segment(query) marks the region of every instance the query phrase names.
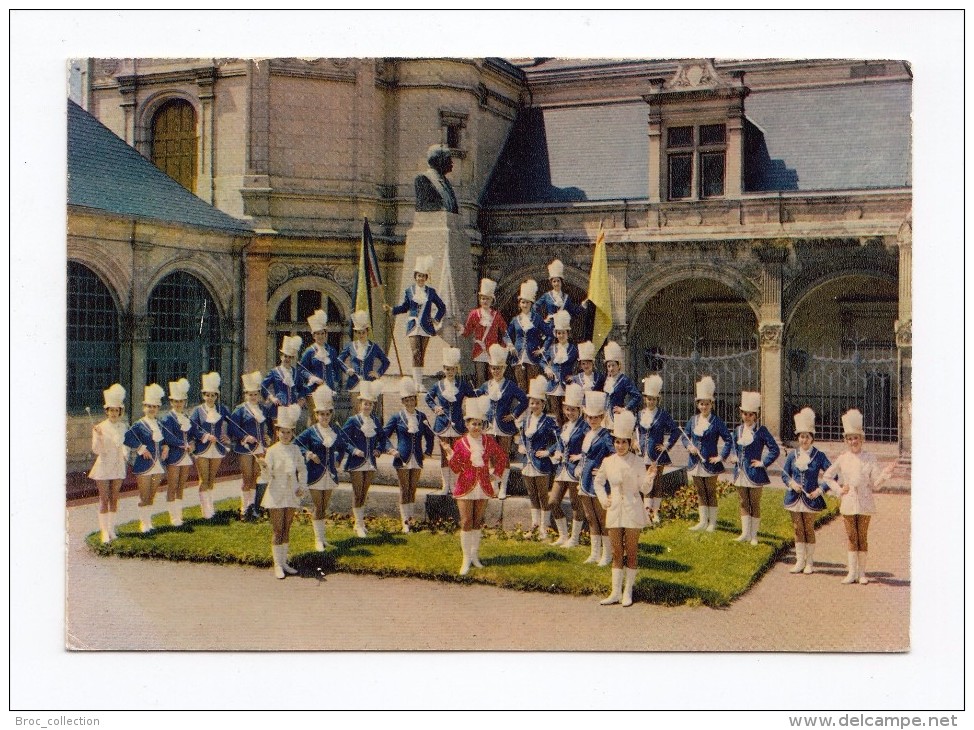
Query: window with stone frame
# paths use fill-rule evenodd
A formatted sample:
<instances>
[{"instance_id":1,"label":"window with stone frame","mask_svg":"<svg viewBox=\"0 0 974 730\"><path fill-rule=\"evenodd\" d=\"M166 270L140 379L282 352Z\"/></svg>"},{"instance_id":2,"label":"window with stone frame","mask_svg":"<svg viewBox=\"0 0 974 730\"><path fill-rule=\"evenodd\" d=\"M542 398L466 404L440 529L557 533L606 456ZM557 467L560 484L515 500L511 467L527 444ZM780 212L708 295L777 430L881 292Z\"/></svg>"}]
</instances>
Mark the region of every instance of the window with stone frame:
<instances>
[{"instance_id":1,"label":"window with stone frame","mask_svg":"<svg viewBox=\"0 0 974 730\"><path fill-rule=\"evenodd\" d=\"M109 289L96 273L80 263L68 261L67 281L67 406L69 410L80 410L87 406L97 413L103 403L102 391L120 379L120 350L119 315L116 304Z\"/></svg>"},{"instance_id":2,"label":"window with stone frame","mask_svg":"<svg viewBox=\"0 0 974 730\"><path fill-rule=\"evenodd\" d=\"M666 128L667 182L667 200L705 199L724 196L725 186L726 150L726 123L674 126Z\"/></svg>"},{"instance_id":3,"label":"window with stone frame","mask_svg":"<svg viewBox=\"0 0 974 730\"><path fill-rule=\"evenodd\" d=\"M151 124L150 159L157 167L192 192L195 192L198 165L197 154L198 147L196 117L193 105L182 99L173 99L164 103L153 116Z\"/></svg>"}]
</instances>

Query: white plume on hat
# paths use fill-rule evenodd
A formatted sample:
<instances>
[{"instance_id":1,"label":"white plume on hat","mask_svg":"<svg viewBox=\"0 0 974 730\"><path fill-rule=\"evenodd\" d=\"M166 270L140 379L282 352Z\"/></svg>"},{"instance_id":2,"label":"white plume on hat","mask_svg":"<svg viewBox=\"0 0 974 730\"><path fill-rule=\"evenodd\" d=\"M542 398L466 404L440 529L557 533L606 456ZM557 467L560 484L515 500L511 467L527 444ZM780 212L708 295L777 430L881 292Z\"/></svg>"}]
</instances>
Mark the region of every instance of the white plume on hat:
<instances>
[{"instance_id":1,"label":"white plume on hat","mask_svg":"<svg viewBox=\"0 0 974 730\"><path fill-rule=\"evenodd\" d=\"M189 381L185 378L181 378L176 381L171 381L168 383L169 393L169 399L179 401L187 399L190 387Z\"/></svg>"},{"instance_id":2,"label":"white plume on hat","mask_svg":"<svg viewBox=\"0 0 974 730\"><path fill-rule=\"evenodd\" d=\"M589 360L594 361L596 354L595 348L593 343L589 341L578 344L579 361Z\"/></svg>"},{"instance_id":3,"label":"white plume on hat","mask_svg":"<svg viewBox=\"0 0 974 730\"><path fill-rule=\"evenodd\" d=\"M296 335L294 336L284 336L280 352L285 355L296 357L299 355L302 344L302 338Z\"/></svg>"},{"instance_id":4,"label":"white plume on hat","mask_svg":"<svg viewBox=\"0 0 974 730\"><path fill-rule=\"evenodd\" d=\"M307 320L309 324L311 331L314 332L325 330L328 322L327 311L319 309L314 312Z\"/></svg>"},{"instance_id":5,"label":"white plume on hat","mask_svg":"<svg viewBox=\"0 0 974 730\"><path fill-rule=\"evenodd\" d=\"M642 381L644 386L643 395L655 398L659 398L663 385L663 379L658 375L654 374L646 377Z\"/></svg>"},{"instance_id":6,"label":"white plume on hat","mask_svg":"<svg viewBox=\"0 0 974 730\"><path fill-rule=\"evenodd\" d=\"M613 425L613 437L623 439L632 439L634 433L635 423L635 415L626 409L614 416Z\"/></svg>"},{"instance_id":7,"label":"white plume on hat","mask_svg":"<svg viewBox=\"0 0 974 730\"><path fill-rule=\"evenodd\" d=\"M429 275L432 267L433 257L428 255L417 256L413 269L414 272Z\"/></svg>"},{"instance_id":8,"label":"white plume on hat","mask_svg":"<svg viewBox=\"0 0 974 730\"><path fill-rule=\"evenodd\" d=\"M494 297L497 284L495 281L488 278L483 278L480 282L479 296L487 296Z\"/></svg>"},{"instance_id":9,"label":"white plume on hat","mask_svg":"<svg viewBox=\"0 0 974 730\"><path fill-rule=\"evenodd\" d=\"M145 386L143 402L144 405L161 405L161 401L165 394L164 388L155 383L153 383Z\"/></svg>"},{"instance_id":10,"label":"white plume on hat","mask_svg":"<svg viewBox=\"0 0 974 730\"><path fill-rule=\"evenodd\" d=\"M554 330L569 330L571 325L571 318L570 314L567 310L563 309L556 312L553 316L553 322Z\"/></svg>"},{"instance_id":11,"label":"white plume on hat","mask_svg":"<svg viewBox=\"0 0 974 730\"><path fill-rule=\"evenodd\" d=\"M262 375L261 371L257 370L252 372L243 374L241 375L242 387L244 392L259 392L261 388Z\"/></svg>"},{"instance_id":12,"label":"white plume on hat","mask_svg":"<svg viewBox=\"0 0 974 730\"><path fill-rule=\"evenodd\" d=\"M464 415L464 420L474 419L479 420L484 420L490 405L490 398L486 395L476 397L468 397L464 399L462 404Z\"/></svg>"},{"instance_id":13,"label":"white plume on hat","mask_svg":"<svg viewBox=\"0 0 974 730\"><path fill-rule=\"evenodd\" d=\"M556 278L562 279L564 272L564 264L559 260L555 258L548 266L549 279Z\"/></svg>"},{"instance_id":14,"label":"white plume on hat","mask_svg":"<svg viewBox=\"0 0 974 730\"><path fill-rule=\"evenodd\" d=\"M610 341L605 345L604 356L606 362L615 361L621 364L623 356L622 348L615 341Z\"/></svg>"},{"instance_id":15,"label":"white plume on hat","mask_svg":"<svg viewBox=\"0 0 974 730\"><path fill-rule=\"evenodd\" d=\"M325 384L321 384L312 394L315 411L334 410L334 392Z\"/></svg>"},{"instance_id":16,"label":"white plume on hat","mask_svg":"<svg viewBox=\"0 0 974 730\"><path fill-rule=\"evenodd\" d=\"M740 411L756 413L760 410L761 404L761 393L759 392L742 391L741 396L741 400Z\"/></svg>"},{"instance_id":17,"label":"white plume on hat","mask_svg":"<svg viewBox=\"0 0 974 730\"><path fill-rule=\"evenodd\" d=\"M538 285L536 281L532 279L529 279L521 284L519 294L519 299L534 302L538 291Z\"/></svg>"},{"instance_id":18,"label":"white plume on hat","mask_svg":"<svg viewBox=\"0 0 974 730\"><path fill-rule=\"evenodd\" d=\"M294 430L302 412L301 406L297 404L283 406L279 406L277 411L276 426L279 428L284 428Z\"/></svg>"},{"instance_id":19,"label":"white plume on hat","mask_svg":"<svg viewBox=\"0 0 974 730\"><path fill-rule=\"evenodd\" d=\"M593 391L585 392L584 409L587 416L597 416L604 415L605 411L605 403L608 395L602 391Z\"/></svg>"},{"instance_id":20,"label":"white plume on hat","mask_svg":"<svg viewBox=\"0 0 974 730\"><path fill-rule=\"evenodd\" d=\"M579 408L582 407L584 399L584 389L577 383L570 383L565 388L565 393L563 405Z\"/></svg>"},{"instance_id":21,"label":"white plume on hat","mask_svg":"<svg viewBox=\"0 0 974 730\"><path fill-rule=\"evenodd\" d=\"M124 401L126 393L125 389L121 384L115 383L107 389L103 391L104 405L105 408L123 408Z\"/></svg>"},{"instance_id":22,"label":"white plume on hat","mask_svg":"<svg viewBox=\"0 0 974 730\"><path fill-rule=\"evenodd\" d=\"M529 397L534 399L545 400L547 392L548 381L543 375L538 375L529 382Z\"/></svg>"},{"instance_id":23,"label":"white plume on hat","mask_svg":"<svg viewBox=\"0 0 974 730\"><path fill-rule=\"evenodd\" d=\"M368 313L363 310L358 310L352 314L353 329L359 331L368 329L370 326L370 318Z\"/></svg>"},{"instance_id":24,"label":"white plume on hat","mask_svg":"<svg viewBox=\"0 0 974 730\"><path fill-rule=\"evenodd\" d=\"M488 349L489 364L496 367L505 366L507 365L508 352L506 348L494 342Z\"/></svg>"},{"instance_id":25,"label":"white plume on hat","mask_svg":"<svg viewBox=\"0 0 974 730\"><path fill-rule=\"evenodd\" d=\"M851 409L844 414L841 418L843 427L844 435L864 435L863 422L863 414L857 409Z\"/></svg>"},{"instance_id":26,"label":"white plume on hat","mask_svg":"<svg viewBox=\"0 0 974 730\"><path fill-rule=\"evenodd\" d=\"M716 384L711 376L704 376L696 384L696 395L695 400L713 400L716 389Z\"/></svg>"},{"instance_id":27,"label":"white plume on hat","mask_svg":"<svg viewBox=\"0 0 974 730\"><path fill-rule=\"evenodd\" d=\"M221 384L221 377L219 372L213 372L202 374L201 379L202 386L201 388L201 392L219 392Z\"/></svg>"},{"instance_id":28,"label":"white plume on hat","mask_svg":"<svg viewBox=\"0 0 974 730\"><path fill-rule=\"evenodd\" d=\"M359 400L367 400L373 402L377 401L381 391L381 384L377 381L361 381L358 396Z\"/></svg>"},{"instance_id":29,"label":"white plume on hat","mask_svg":"<svg viewBox=\"0 0 974 730\"><path fill-rule=\"evenodd\" d=\"M795 434L806 433L815 434L815 422L816 414L811 408L807 407L794 415Z\"/></svg>"},{"instance_id":30,"label":"white plume on hat","mask_svg":"<svg viewBox=\"0 0 974 730\"><path fill-rule=\"evenodd\" d=\"M459 348L446 347L443 349L442 364L445 367L458 367L460 362L461 352Z\"/></svg>"},{"instance_id":31,"label":"white plume on hat","mask_svg":"<svg viewBox=\"0 0 974 730\"><path fill-rule=\"evenodd\" d=\"M400 382L399 389L400 397L403 399L410 397L417 396L418 392L419 392L415 378L409 377L403 377Z\"/></svg>"}]
</instances>

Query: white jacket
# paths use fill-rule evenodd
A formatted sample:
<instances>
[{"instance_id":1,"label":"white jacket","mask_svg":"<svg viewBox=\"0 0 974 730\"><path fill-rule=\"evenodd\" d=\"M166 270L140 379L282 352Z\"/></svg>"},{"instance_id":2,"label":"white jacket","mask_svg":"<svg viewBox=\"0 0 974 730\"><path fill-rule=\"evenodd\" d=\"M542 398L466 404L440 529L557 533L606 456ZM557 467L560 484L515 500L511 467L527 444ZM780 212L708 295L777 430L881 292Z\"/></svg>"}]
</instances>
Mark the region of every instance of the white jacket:
<instances>
[{"instance_id":1,"label":"white jacket","mask_svg":"<svg viewBox=\"0 0 974 730\"><path fill-rule=\"evenodd\" d=\"M307 469L305 461L298 446L292 442L286 445L277 442L267 450L263 470L268 476L267 489L263 504L267 508L296 508L300 506L300 499L296 493L299 489L307 491Z\"/></svg>"},{"instance_id":2,"label":"white jacket","mask_svg":"<svg viewBox=\"0 0 974 730\"><path fill-rule=\"evenodd\" d=\"M125 434L128 429L128 425L122 418L113 424L106 418L97 427L101 431L100 435L93 429L91 450L97 457L88 476L94 480L115 480L124 479L126 475L127 461L129 450L123 443Z\"/></svg>"},{"instance_id":3,"label":"white jacket","mask_svg":"<svg viewBox=\"0 0 974 730\"><path fill-rule=\"evenodd\" d=\"M631 451L622 457L614 453L604 459L594 480L594 488L599 501L607 511L606 528L643 528L646 524L646 518L641 491L646 475L646 468L640 457Z\"/></svg>"},{"instance_id":4,"label":"white jacket","mask_svg":"<svg viewBox=\"0 0 974 730\"><path fill-rule=\"evenodd\" d=\"M850 486L849 492L841 497L840 511L841 515L870 515L875 513L875 502L872 491L884 482L886 477L880 473L875 455L861 451L857 456L848 451L841 454L824 474L824 480L841 496L841 486Z\"/></svg>"}]
</instances>

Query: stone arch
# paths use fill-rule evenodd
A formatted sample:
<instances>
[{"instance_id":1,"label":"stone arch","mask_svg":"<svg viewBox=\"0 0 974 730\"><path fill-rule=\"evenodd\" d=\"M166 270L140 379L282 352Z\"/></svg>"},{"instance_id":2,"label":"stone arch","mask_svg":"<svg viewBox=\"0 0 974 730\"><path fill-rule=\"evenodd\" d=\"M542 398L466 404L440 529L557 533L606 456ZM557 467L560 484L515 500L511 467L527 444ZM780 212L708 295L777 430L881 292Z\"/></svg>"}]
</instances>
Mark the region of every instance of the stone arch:
<instances>
[{"instance_id":1,"label":"stone arch","mask_svg":"<svg viewBox=\"0 0 974 730\"><path fill-rule=\"evenodd\" d=\"M152 93L143 100L139 106L134 122L135 145L141 154L148 157L151 132L152 120L160 108L166 103L173 100L179 100L187 102L192 106L194 112L198 138L202 138L202 106L198 96L179 89L167 89Z\"/></svg>"},{"instance_id":2,"label":"stone arch","mask_svg":"<svg viewBox=\"0 0 974 730\"><path fill-rule=\"evenodd\" d=\"M634 323L650 300L665 288L681 282L699 279L711 280L724 285L743 297L753 311L756 318L760 320L761 291L756 284L732 270L709 262L699 262L689 266L684 263L665 265L654 269L644 275L628 288L635 293L628 302L626 308L628 322Z\"/></svg>"},{"instance_id":3,"label":"stone arch","mask_svg":"<svg viewBox=\"0 0 974 730\"><path fill-rule=\"evenodd\" d=\"M267 309L269 317L273 316L282 302L288 297L303 289L309 289L323 291L338 304L344 320L348 321L352 312L353 304L350 296L338 283L325 277L313 275L306 275L287 280L281 284L269 295Z\"/></svg>"},{"instance_id":4,"label":"stone arch","mask_svg":"<svg viewBox=\"0 0 974 730\"><path fill-rule=\"evenodd\" d=\"M191 253L184 253L169 260L155 271L147 285L144 299L136 304L141 312L145 312L150 294L161 281L174 272L181 271L193 276L201 282L218 308L218 312L222 322L230 312L234 286L231 276L234 267L220 267L217 261L200 257Z\"/></svg>"},{"instance_id":5,"label":"stone arch","mask_svg":"<svg viewBox=\"0 0 974 730\"><path fill-rule=\"evenodd\" d=\"M789 335L795 314L801 310L804 304L822 288L842 279L849 279L857 277L878 279L892 285L895 291L898 281L897 276L889 272L872 268L856 267L836 270L810 280L802 285L788 297L789 301L787 308L783 313L784 333L786 339Z\"/></svg>"},{"instance_id":6,"label":"stone arch","mask_svg":"<svg viewBox=\"0 0 974 730\"><path fill-rule=\"evenodd\" d=\"M124 319L128 312L128 292L130 288L130 278L128 272L114 259L104 256L104 252L94 246L88 246L83 244L74 248L68 259L89 269L102 281L114 301L120 318Z\"/></svg>"}]
</instances>

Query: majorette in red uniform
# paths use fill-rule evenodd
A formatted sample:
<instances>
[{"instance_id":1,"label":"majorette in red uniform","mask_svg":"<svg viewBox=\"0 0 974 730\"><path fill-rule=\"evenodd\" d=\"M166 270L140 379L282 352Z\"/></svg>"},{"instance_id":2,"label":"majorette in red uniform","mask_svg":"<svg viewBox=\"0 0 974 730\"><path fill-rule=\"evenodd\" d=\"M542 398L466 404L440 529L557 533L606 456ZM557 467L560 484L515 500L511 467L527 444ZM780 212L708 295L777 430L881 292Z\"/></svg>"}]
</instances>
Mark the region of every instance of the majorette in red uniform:
<instances>
[{"instance_id":1,"label":"majorette in red uniform","mask_svg":"<svg viewBox=\"0 0 974 730\"><path fill-rule=\"evenodd\" d=\"M502 315L493 306L495 299L496 282L485 277L480 282L478 297L479 306L471 310L465 323L462 336L473 338L471 357L475 368L476 385L480 386L488 379L489 349L492 344L501 344L506 346L507 323Z\"/></svg>"}]
</instances>

